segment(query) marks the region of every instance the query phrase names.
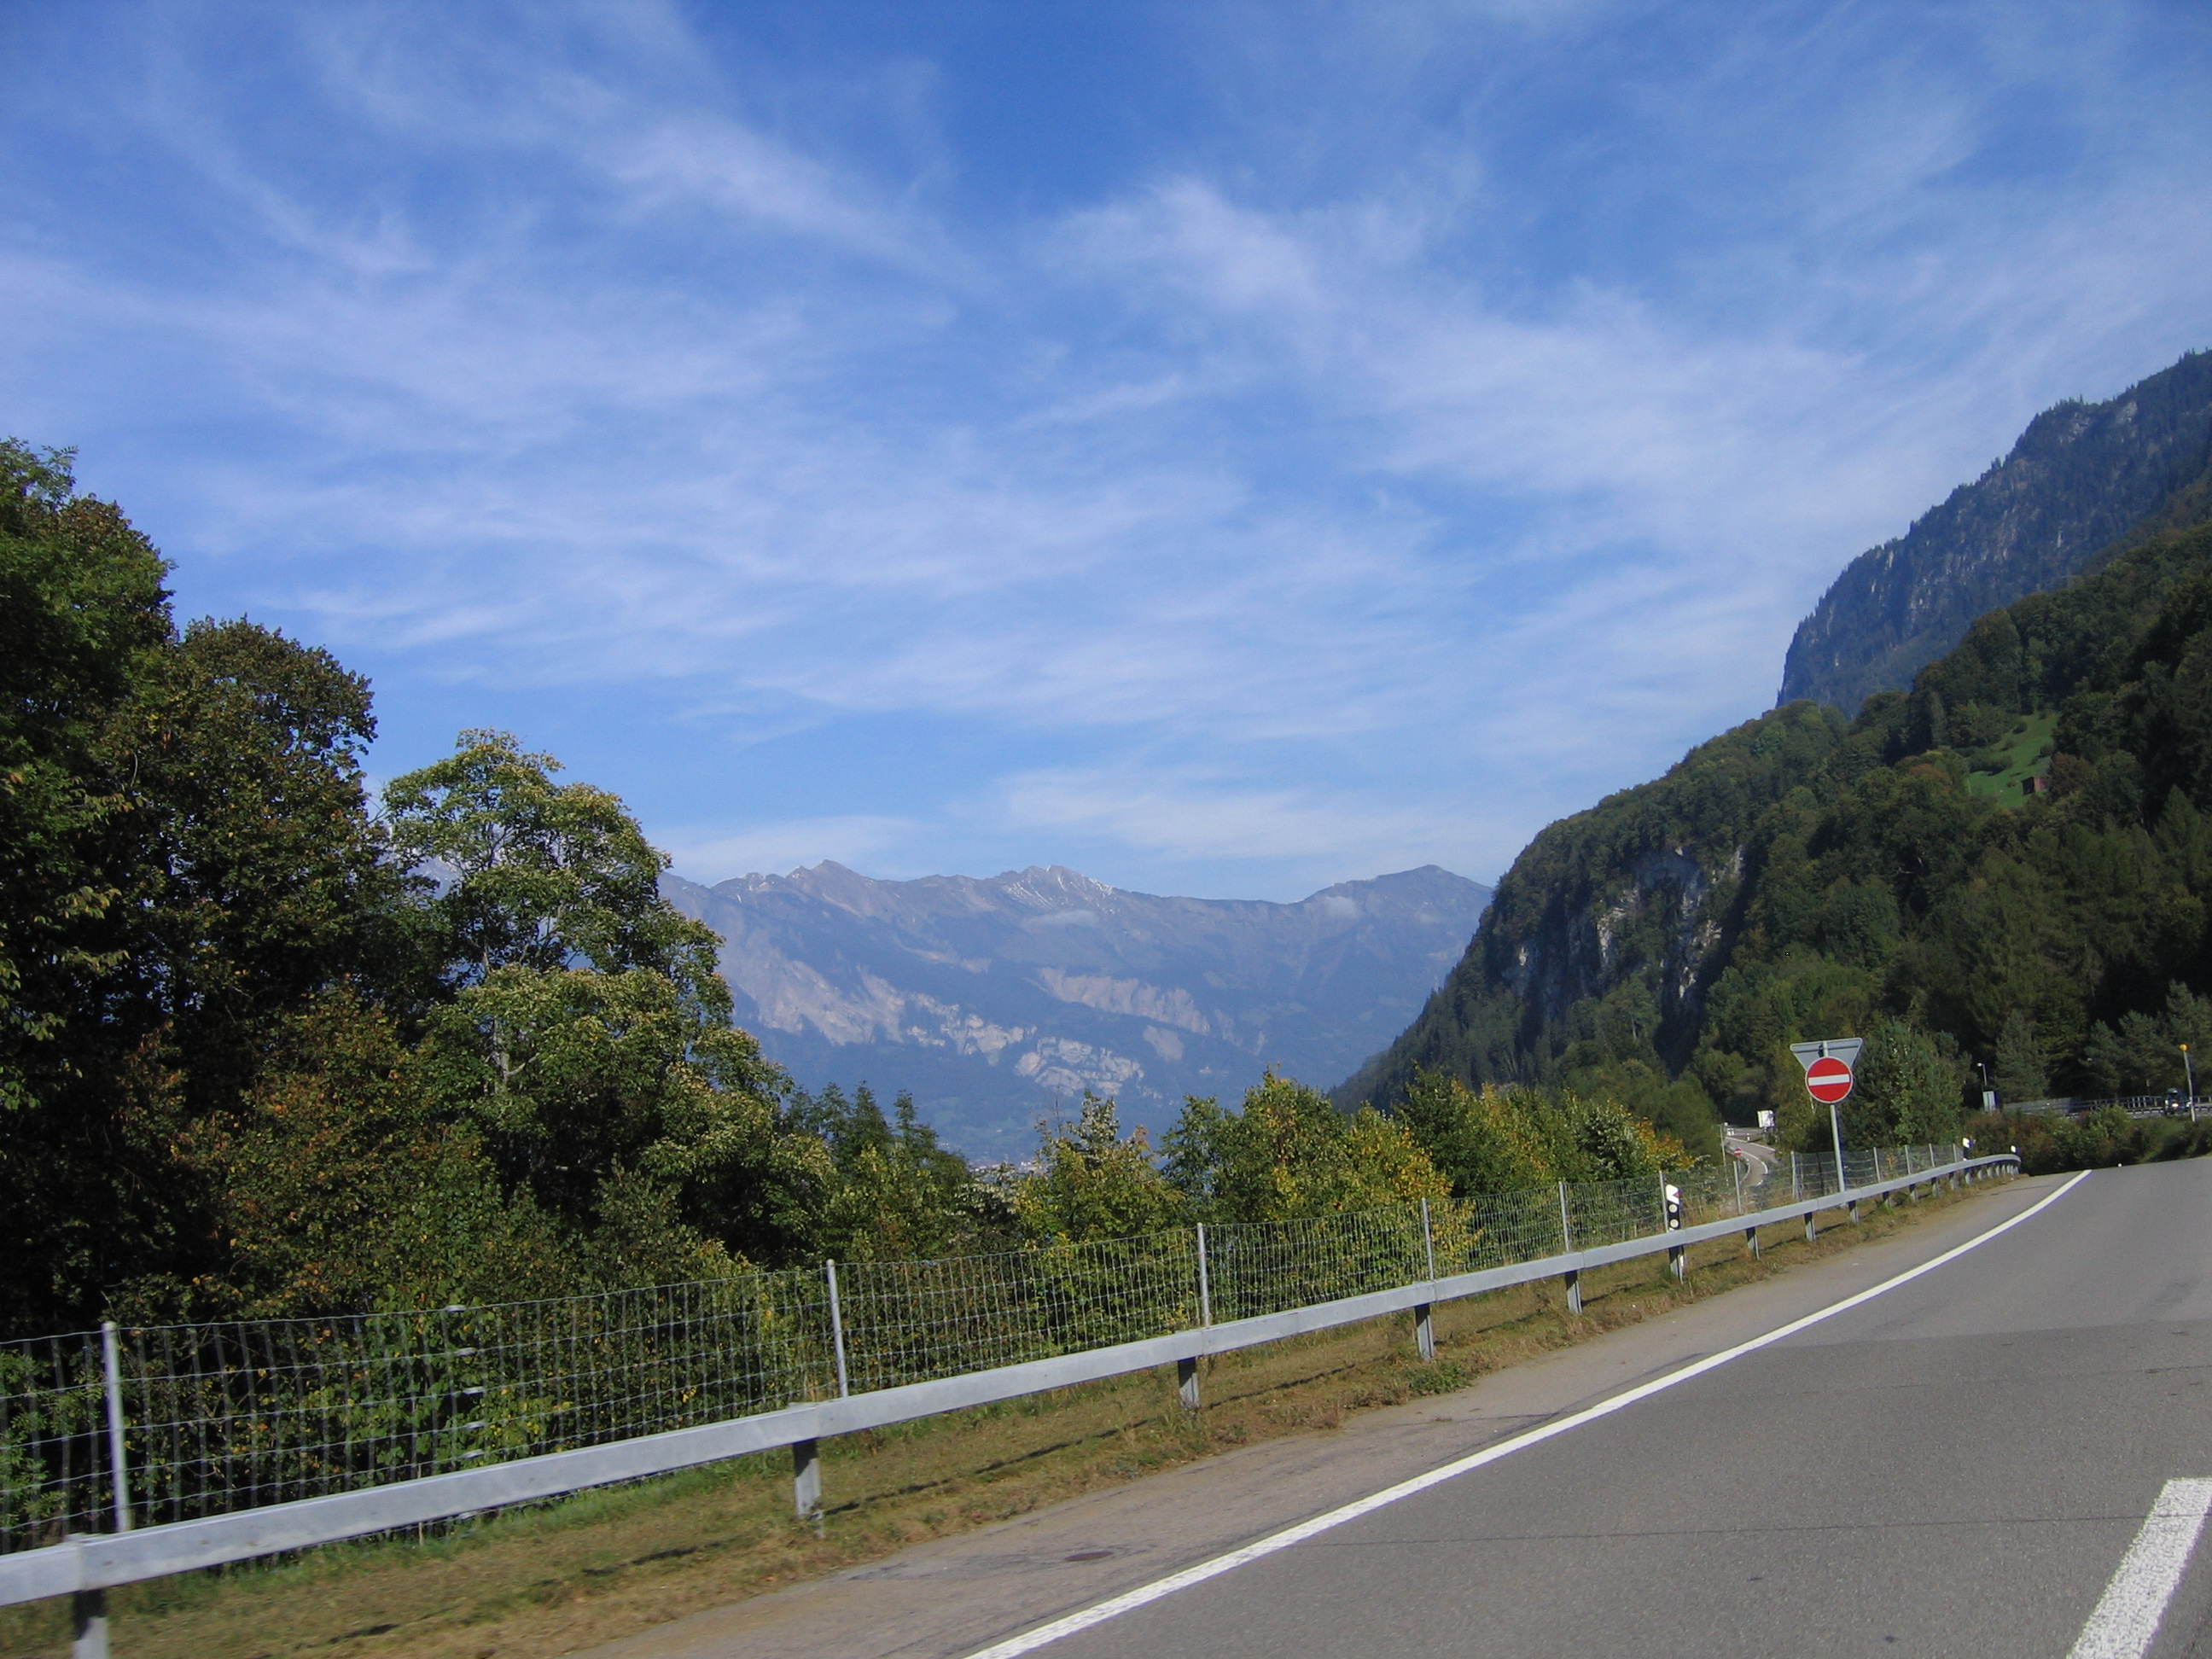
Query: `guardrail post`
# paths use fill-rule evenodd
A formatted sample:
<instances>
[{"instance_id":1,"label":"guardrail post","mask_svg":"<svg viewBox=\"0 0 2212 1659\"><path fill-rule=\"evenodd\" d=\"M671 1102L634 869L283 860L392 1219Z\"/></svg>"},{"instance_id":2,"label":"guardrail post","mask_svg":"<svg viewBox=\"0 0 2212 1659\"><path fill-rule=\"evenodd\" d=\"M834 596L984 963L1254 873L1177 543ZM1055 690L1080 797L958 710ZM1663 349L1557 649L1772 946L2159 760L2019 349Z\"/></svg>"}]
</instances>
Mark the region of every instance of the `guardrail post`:
<instances>
[{"instance_id":1,"label":"guardrail post","mask_svg":"<svg viewBox=\"0 0 2212 1659\"><path fill-rule=\"evenodd\" d=\"M822 1525L822 1477L817 1441L811 1438L793 1443L794 1504L799 1519L811 1522L819 1529Z\"/></svg>"},{"instance_id":2,"label":"guardrail post","mask_svg":"<svg viewBox=\"0 0 2212 1659\"><path fill-rule=\"evenodd\" d=\"M1432 1361L1436 1356L1433 1325L1433 1303L1432 1299L1416 1305L1413 1310L1418 1352L1424 1361ZM1427 1277L1432 1290L1436 1278L1432 1231L1429 1201L1425 1197L1419 1202Z\"/></svg>"},{"instance_id":3,"label":"guardrail post","mask_svg":"<svg viewBox=\"0 0 2212 1659\"><path fill-rule=\"evenodd\" d=\"M106 1591L96 1589L76 1592L72 1598L72 1631L71 1659L109 1659L110 1649Z\"/></svg>"},{"instance_id":4,"label":"guardrail post","mask_svg":"<svg viewBox=\"0 0 2212 1659\"><path fill-rule=\"evenodd\" d=\"M839 1395L842 1399L849 1395L847 1354L842 1317L839 1284L835 1261L825 1259L825 1268L836 1369Z\"/></svg>"},{"instance_id":5,"label":"guardrail post","mask_svg":"<svg viewBox=\"0 0 2212 1659\"><path fill-rule=\"evenodd\" d=\"M1198 1360L1194 1356L1177 1360L1178 1391L1181 1404L1187 1411L1196 1412L1201 1408L1201 1403Z\"/></svg>"},{"instance_id":6,"label":"guardrail post","mask_svg":"<svg viewBox=\"0 0 2212 1659\"><path fill-rule=\"evenodd\" d=\"M1566 1296L1567 1309L1571 1316L1579 1316L1583 1310L1579 1269L1571 1268L1562 1277ZM1559 1205L1562 1235L1562 1255L1571 1254L1573 1249L1568 1183L1562 1182L1559 1185Z\"/></svg>"}]
</instances>

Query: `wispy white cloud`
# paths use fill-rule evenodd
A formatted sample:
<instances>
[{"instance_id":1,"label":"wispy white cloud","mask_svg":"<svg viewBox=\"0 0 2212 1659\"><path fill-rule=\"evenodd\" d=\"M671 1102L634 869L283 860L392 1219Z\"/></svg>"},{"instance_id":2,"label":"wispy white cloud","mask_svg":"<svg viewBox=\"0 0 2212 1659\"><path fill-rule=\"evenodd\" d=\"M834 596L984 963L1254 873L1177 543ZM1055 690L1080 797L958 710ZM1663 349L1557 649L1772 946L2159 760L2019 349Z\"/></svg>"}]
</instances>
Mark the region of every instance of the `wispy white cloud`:
<instances>
[{"instance_id":1,"label":"wispy white cloud","mask_svg":"<svg viewBox=\"0 0 2212 1659\"><path fill-rule=\"evenodd\" d=\"M0 385L29 435L82 441L94 482L140 505L208 603L285 620L471 722L472 698L602 694L637 728L624 788L700 869L854 858L910 872L1082 845L1129 884L1200 866L1304 883L1431 857L1492 874L1530 830L1765 702L1790 625L1841 563L1973 472L2051 397L2109 391L2194 343L2212 298L2212 141L2191 114L2182 15L2154 6L1668 8L1500 4L1198 10L1178 21L1197 94L1157 161L1039 202L981 191L957 117L979 72L849 43L799 63L672 4L450 13L270 9L243 70L217 11L112 9L143 29L64 106L28 95L0 128L64 158L93 131L158 210L86 214L69 167L9 183L0 295L41 327L0 342ZM821 775L714 807L684 776L716 729L734 743L808 733ZM961 757L854 810L847 731L927 726Z\"/></svg>"},{"instance_id":2,"label":"wispy white cloud","mask_svg":"<svg viewBox=\"0 0 2212 1659\"><path fill-rule=\"evenodd\" d=\"M674 873L708 884L744 874L787 872L825 859L902 877L929 872L886 867L914 838L917 826L913 821L883 816L848 815L754 824L733 835L724 824L662 826L657 836L658 844L670 855Z\"/></svg>"}]
</instances>

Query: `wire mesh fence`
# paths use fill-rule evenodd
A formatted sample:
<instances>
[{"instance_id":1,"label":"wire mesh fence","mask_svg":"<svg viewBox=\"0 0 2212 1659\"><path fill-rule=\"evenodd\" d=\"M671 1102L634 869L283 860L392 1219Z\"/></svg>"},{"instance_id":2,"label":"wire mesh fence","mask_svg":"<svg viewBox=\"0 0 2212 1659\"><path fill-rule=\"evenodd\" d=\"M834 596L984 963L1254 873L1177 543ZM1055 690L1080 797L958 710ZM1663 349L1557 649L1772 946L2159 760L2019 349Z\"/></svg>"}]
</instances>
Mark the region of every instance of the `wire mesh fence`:
<instances>
[{"instance_id":1,"label":"wire mesh fence","mask_svg":"<svg viewBox=\"0 0 2212 1659\"><path fill-rule=\"evenodd\" d=\"M1002 1255L930 1261L838 1263L841 1341L850 1391L860 1393L1164 1335L1201 1322L1197 1236L1180 1231Z\"/></svg>"},{"instance_id":2,"label":"wire mesh fence","mask_svg":"<svg viewBox=\"0 0 2212 1659\"><path fill-rule=\"evenodd\" d=\"M793 1404L985 1370L1636 1239L1936 1168L1958 1158L1956 1148L1918 1146L1833 1156L1800 1155L1642 1178L1478 1195L1462 1203L1219 1226L963 1259L829 1264L663 1287L489 1306L120 1329L109 1358L100 1331L0 1343L0 1553L33 1547L78 1533L191 1519L731 1419ZM122 1480L110 1455L120 1437Z\"/></svg>"}]
</instances>

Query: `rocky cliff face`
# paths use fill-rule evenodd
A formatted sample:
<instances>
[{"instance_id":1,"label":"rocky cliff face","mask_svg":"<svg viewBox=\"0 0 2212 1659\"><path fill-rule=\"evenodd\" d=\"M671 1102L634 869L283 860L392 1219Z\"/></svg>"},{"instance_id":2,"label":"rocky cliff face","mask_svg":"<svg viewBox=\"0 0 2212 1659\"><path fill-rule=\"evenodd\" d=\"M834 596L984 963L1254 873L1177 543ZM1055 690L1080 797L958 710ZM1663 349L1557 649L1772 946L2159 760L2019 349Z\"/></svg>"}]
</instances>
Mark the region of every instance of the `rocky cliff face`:
<instances>
[{"instance_id":1,"label":"rocky cliff face","mask_svg":"<svg viewBox=\"0 0 2212 1659\"><path fill-rule=\"evenodd\" d=\"M1909 689L1914 673L1958 643L1974 618L2026 595L2057 587L2142 521L2158 515L2204 473L2212 433L2212 354L2195 353L2105 404L2063 403L2035 418L2006 458L1913 524L1905 536L1865 552L1851 562L1798 629L1789 649L1779 702L1813 697L1855 715L1866 696L1877 690Z\"/></svg>"},{"instance_id":2,"label":"rocky cliff face","mask_svg":"<svg viewBox=\"0 0 2212 1659\"><path fill-rule=\"evenodd\" d=\"M946 876L886 883L828 862L783 876L750 875L709 888L672 877L664 884L670 901L723 936L722 966L738 1000L738 1020L806 1086L867 1080L884 1093L907 1087L952 1145L977 1157L1026 1153L1037 1117L1074 1103L1086 1088L1117 1097L1127 1120L1164 1128L1188 1093L1236 1096L1268 1066L1323 1085L1344 1075L1403 1027L1462 954L1491 891L1435 866L1332 887L1293 904L1153 896L1116 890L1064 868L1032 868L987 879Z\"/></svg>"},{"instance_id":3,"label":"rocky cliff face","mask_svg":"<svg viewBox=\"0 0 2212 1659\"><path fill-rule=\"evenodd\" d=\"M1711 983L1729 951L1758 824L1768 809L1816 772L1842 738L1842 722L1830 711L1801 702L1700 744L1659 780L1618 793L1541 831L1501 880L1480 934L1409 1028L1334 1091L1340 1105L1394 1104L1421 1070L1434 1069L1474 1082L1540 1082L1616 1090L1637 1103L1626 1066L1656 1080L1672 1076L1690 1055Z\"/></svg>"}]
</instances>

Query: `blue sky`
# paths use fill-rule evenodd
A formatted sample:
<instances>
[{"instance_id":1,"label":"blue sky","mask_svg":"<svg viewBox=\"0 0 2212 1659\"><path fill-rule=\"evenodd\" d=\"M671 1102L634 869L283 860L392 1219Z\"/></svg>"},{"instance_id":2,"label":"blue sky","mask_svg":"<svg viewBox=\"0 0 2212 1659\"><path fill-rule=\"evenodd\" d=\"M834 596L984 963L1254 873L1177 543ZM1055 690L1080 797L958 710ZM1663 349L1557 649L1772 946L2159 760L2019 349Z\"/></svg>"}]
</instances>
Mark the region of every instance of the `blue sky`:
<instances>
[{"instance_id":1,"label":"blue sky","mask_svg":"<svg viewBox=\"0 0 2212 1659\"><path fill-rule=\"evenodd\" d=\"M185 613L244 613L331 648L377 684L381 776L442 753L463 726L503 726L627 798L684 872L708 881L830 857L889 877L1064 863L1126 888L1267 898L1428 861L1492 879L1534 830L1771 703L1790 631L1845 561L1985 467L2041 406L2113 392L2212 338L2212 9L2191 3L1279 3L142 4L0 5L0 431L77 449L82 483L120 501L173 559Z\"/></svg>"}]
</instances>

